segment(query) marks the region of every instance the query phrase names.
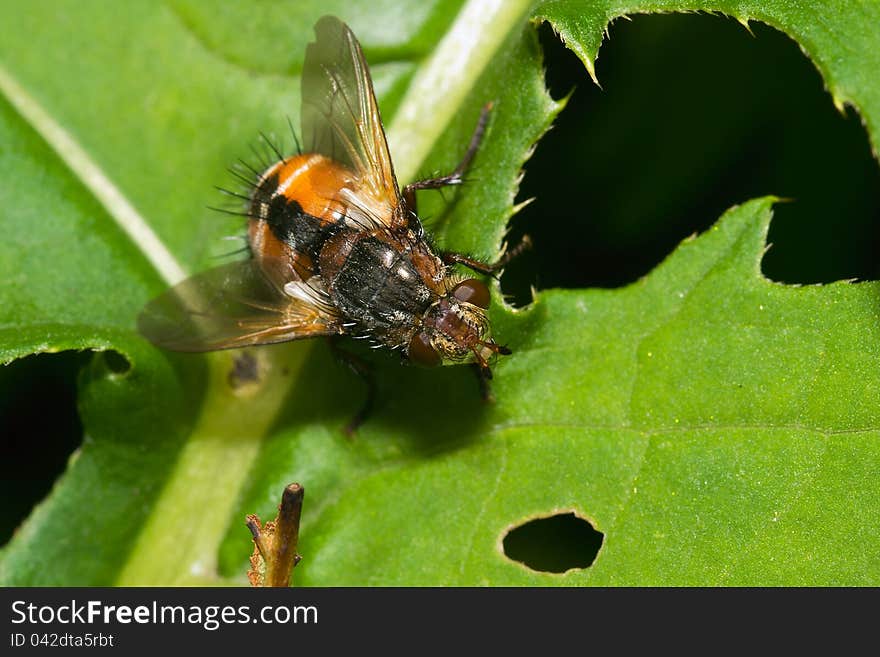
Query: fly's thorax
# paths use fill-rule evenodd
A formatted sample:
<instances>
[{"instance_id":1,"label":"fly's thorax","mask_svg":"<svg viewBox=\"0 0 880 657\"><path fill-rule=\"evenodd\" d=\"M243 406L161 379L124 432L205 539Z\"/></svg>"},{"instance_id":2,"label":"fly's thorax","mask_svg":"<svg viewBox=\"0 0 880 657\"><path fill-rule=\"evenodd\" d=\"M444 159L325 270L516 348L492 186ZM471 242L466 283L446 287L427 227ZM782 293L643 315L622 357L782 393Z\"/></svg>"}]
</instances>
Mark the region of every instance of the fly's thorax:
<instances>
[{"instance_id":1,"label":"fly's thorax","mask_svg":"<svg viewBox=\"0 0 880 657\"><path fill-rule=\"evenodd\" d=\"M364 232L346 231L328 240L321 253L320 269L334 303L345 321L351 323L361 332L390 347L403 347L428 308L437 296L431 289L407 244L395 239L383 231Z\"/></svg>"}]
</instances>

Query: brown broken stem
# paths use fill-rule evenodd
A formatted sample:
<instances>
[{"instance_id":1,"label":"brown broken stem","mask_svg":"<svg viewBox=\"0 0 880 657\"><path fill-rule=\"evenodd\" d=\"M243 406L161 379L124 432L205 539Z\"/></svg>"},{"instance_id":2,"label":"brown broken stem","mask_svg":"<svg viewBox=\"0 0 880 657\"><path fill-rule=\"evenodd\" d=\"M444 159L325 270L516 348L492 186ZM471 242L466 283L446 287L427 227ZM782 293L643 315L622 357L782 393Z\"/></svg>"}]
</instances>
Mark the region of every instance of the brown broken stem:
<instances>
[{"instance_id":1,"label":"brown broken stem","mask_svg":"<svg viewBox=\"0 0 880 657\"><path fill-rule=\"evenodd\" d=\"M253 586L275 587L286 587L290 585L292 570L301 559L297 552L299 530L304 491L303 487L297 483L291 483L284 490L278 514L275 519L262 526L258 517L252 514L247 516L246 524L253 537L255 549L250 559L251 568L248 572L248 578Z\"/></svg>"}]
</instances>

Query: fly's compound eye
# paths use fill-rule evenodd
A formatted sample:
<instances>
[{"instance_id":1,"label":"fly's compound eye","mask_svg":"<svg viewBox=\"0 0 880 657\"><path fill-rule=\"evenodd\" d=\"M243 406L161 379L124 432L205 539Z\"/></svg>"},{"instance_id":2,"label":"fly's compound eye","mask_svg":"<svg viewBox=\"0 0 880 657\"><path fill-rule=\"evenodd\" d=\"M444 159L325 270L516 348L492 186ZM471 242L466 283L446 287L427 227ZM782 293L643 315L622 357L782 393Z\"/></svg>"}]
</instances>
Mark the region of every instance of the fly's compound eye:
<instances>
[{"instance_id":1,"label":"fly's compound eye","mask_svg":"<svg viewBox=\"0 0 880 657\"><path fill-rule=\"evenodd\" d=\"M490 294L488 288L482 281L475 279L466 279L454 287L452 291L452 296L459 301L469 303L487 310L490 303Z\"/></svg>"},{"instance_id":2,"label":"fly's compound eye","mask_svg":"<svg viewBox=\"0 0 880 657\"><path fill-rule=\"evenodd\" d=\"M419 365L427 367L433 367L441 364L442 359L438 352L434 349L427 334L423 332L419 332L413 336L410 342L407 353L410 360Z\"/></svg>"}]
</instances>

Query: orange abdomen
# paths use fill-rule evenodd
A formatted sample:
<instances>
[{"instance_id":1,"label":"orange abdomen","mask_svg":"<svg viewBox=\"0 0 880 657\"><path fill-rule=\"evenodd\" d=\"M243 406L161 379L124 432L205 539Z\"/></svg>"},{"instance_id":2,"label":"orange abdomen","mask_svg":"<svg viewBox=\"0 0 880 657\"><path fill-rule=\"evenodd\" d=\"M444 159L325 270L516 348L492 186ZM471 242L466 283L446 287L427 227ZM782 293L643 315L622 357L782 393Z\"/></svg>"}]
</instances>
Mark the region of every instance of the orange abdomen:
<instances>
[{"instance_id":1,"label":"orange abdomen","mask_svg":"<svg viewBox=\"0 0 880 657\"><path fill-rule=\"evenodd\" d=\"M338 198L339 189L353 184L353 177L349 169L325 156L313 153L297 155L274 164L263 173L252 194L249 214L248 239L253 254L257 259L270 258L287 260L301 278L305 281L313 274L317 256L330 228L342 221L346 212L345 206Z\"/></svg>"}]
</instances>

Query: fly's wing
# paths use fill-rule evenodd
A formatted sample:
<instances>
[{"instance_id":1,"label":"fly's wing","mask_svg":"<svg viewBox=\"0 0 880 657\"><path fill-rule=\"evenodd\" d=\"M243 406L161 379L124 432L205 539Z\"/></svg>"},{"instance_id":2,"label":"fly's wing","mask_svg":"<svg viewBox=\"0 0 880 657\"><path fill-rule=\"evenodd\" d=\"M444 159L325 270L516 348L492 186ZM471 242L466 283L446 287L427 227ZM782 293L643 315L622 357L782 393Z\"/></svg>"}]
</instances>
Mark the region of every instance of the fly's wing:
<instances>
[{"instance_id":1,"label":"fly's wing","mask_svg":"<svg viewBox=\"0 0 880 657\"><path fill-rule=\"evenodd\" d=\"M347 218L354 227L371 228L394 225L401 220L394 213L400 204L400 196L368 68L358 41L348 26L335 17L325 16L315 24L316 40L307 46L302 79L302 131L306 148L326 156L346 166L353 174L352 184L340 187L334 199L347 207Z\"/></svg>"},{"instance_id":2,"label":"fly's wing","mask_svg":"<svg viewBox=\"0 0 880 657\"><path fill-rule=\"evenodd\" d=\"M282 287L265 274L261 264L253 260L224 265L190 277L148 303L138 318L138 327L141 333L156 345L174 351L199 352L281 342L322 335L333 335L341 332L341 322L321 285L319 276L306 283L297 280L289 282Z\"/></svg>"}]
</instances>

